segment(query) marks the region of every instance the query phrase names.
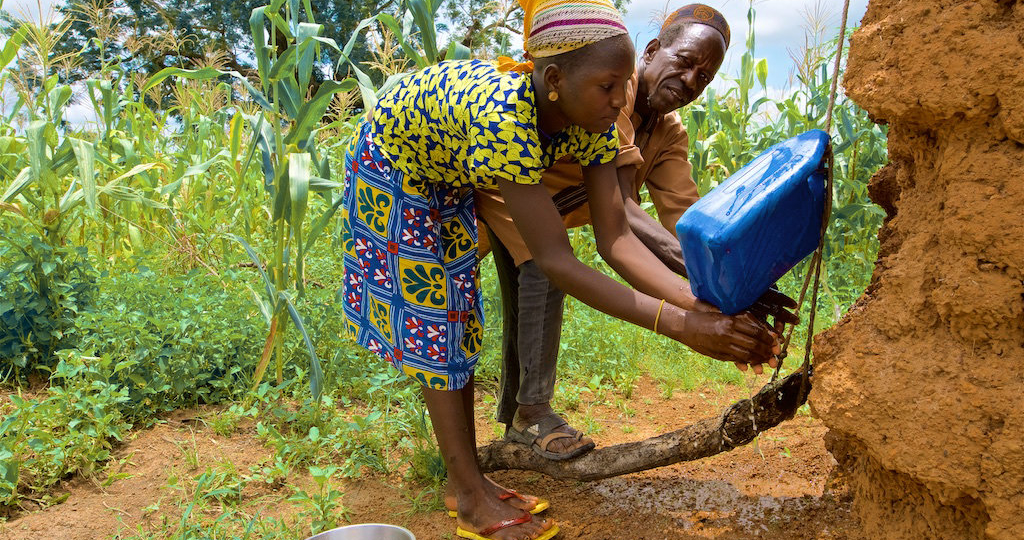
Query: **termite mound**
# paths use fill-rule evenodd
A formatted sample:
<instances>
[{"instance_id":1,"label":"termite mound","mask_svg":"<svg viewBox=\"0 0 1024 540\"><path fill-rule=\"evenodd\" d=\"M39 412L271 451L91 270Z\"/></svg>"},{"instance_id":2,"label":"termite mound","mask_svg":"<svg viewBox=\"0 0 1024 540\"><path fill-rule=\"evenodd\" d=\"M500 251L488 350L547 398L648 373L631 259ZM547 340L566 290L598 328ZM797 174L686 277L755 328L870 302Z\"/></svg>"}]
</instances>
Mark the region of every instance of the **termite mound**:
<instances>
[{"instance_id":1,"label":"termite mound","mask_svg":"<svg viewBox=\"0 0 1024 540\"><path fill-rule=\"evenodd\" d=\"M854 493L854 508L866 538L905 539L1023 539L1024 530L1024 312L1024 1L1014 0L871 0L859 30L853 34L844 88L876 121L889 123L889 163L871 179L871 196L889 215L879 234L881 248L870 288L837 326L820 336L815 347L816 371L811 401L813 411L831 429L827 441Z\"/></svg>"}]
</instances>

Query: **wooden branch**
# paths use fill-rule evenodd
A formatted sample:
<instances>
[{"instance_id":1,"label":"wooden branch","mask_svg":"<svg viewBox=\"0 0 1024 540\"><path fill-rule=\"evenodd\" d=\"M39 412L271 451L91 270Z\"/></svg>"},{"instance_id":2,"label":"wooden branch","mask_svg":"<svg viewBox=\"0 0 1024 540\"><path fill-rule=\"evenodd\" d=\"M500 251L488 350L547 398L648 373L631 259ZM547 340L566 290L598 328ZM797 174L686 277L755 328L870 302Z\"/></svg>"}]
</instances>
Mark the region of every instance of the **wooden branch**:
<instances>
[{"instance_id":1,"label":"wooden branch","mask_svg":"<svg viewBox=\"0 0 1024 540\"><path fill-rule=\"evenodd\" d=\"M479 460L483 472L511 469L530 470L540 472L557 479L597 480L712 456L749 443L760 433L790 418L805 401L810 389L810 377L806 388L802 390L803 371L801 370L783 379L767 384L752 398L739 401L725 410L721 416L705 419L676 431L640 441L599 448L576 459L565 461L552 461L539 456L524 444L502 441L495 442L479 449Z\"/></svg>"}]
</instances>

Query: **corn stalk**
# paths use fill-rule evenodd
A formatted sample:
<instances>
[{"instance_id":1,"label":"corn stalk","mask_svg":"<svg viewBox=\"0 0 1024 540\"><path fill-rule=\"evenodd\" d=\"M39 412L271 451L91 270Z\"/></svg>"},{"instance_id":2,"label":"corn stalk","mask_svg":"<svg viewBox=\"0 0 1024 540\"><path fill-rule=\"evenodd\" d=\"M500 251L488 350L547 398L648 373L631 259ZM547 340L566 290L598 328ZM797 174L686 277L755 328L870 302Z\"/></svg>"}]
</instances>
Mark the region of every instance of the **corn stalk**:
<instances>
[{"instance_id":1,"label":"corn stalk","mask_svg":"<svg viewBox=\"0 0 1024 540\"><path fill-rule=\"evenodd\" d=\"M310 382L313 398L320 399L323 377L320 361L294 302L305 290L304 262L306 254L341 204L340 184L330 181L331 172L328 157L320 153L315 135L333 96L357 87L355 80L323 81L308 100L314 70L325 49L340 53L340 49L332 39L321 37L322 25L316 23L308 0L301 5L298 0L276 0L270 4L253 9L250 19L255 55L260 80L258 88L237 72L226 72L213 68L194 70L167 68L156 74L146 85L144 91L171 77L206 80L228 75L241 82L259 108L255 114L232 118L231 145L224 152L234 163L240 152L240 136L237 129L245 119L252 128L252 139L245 168L255 151L261 155L264 190L267 196L265 211L270 218L270 254L264 257L243 237L233 234L227 236L242 245L263 279L264 291L252 294L269 327L264 352L254 374L254 385L259 385L273 357L278 384L283 380L284 351L283 346L289 320L301 334L309 354ZM311 193L321 194L329 206L309 229L304 225Z\"/></svg>"}]
</instances>

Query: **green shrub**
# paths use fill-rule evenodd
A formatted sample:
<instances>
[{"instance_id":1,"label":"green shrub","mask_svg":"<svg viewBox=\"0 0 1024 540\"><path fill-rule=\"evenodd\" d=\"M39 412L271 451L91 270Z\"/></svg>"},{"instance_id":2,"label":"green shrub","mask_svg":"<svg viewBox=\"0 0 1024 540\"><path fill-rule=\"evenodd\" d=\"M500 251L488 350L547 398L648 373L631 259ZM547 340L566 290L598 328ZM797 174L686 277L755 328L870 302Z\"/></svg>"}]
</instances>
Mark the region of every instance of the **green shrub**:
<instances>
[{"instance_id":1,"label":"green shrub","mask_svg":"<svg viewBox=\"0 0 1024 540\"><path fill-rule=\"evenodd\" d=\"M128 389L130 400L125 406L127 416L137 419L151 417L161 412L201 403L217 403L239 395L247 389L249 376L259 359L266 333L265 323L257 312L238 276L226 275L216 277L197 270L183 276L158 275L143 267L134 272L113 276L103 282L96 308L80 317L75 331L79 340L78 351L82 356L112 358L119 369L110 376Z\"/></svg>"},{"instance_id":2,"label":"green shrub","mask_svg":"<svg viewBox=\"0 0 1024 540\"><path fill-rule=\"evenodd\" d=\"M6 242L0 245L0 375L23 377L33 371L51 371L56 363L54 351L74 345L75 337L72 331L77 317L90 307L95 294L97 274L88 260L85 248L66 246L54 247L36 236L14 239L4 236Z\"/></svg>"},{"instance_id":3,"label":"green shrub","mask_svg":"<svg viewBox=\"0 0 1024 540\"><path fill-rule=\"evenodd\" d=\"M9 403L0 404L5 416L0 425L0 508L16 506L21 498L28 494L35 500L46 503L54 500L47 492L60 480L74 474L92 474L99 464L109 459L113 441L120 439L131 426L121 413L121 406L130 399L126 388L109 382L109 374L117 372L118 366L105 359L87 358L71 355L57 363L45 396L35 399L25 399L19 394L11 395Z\"/></svg>"}]
</instances>

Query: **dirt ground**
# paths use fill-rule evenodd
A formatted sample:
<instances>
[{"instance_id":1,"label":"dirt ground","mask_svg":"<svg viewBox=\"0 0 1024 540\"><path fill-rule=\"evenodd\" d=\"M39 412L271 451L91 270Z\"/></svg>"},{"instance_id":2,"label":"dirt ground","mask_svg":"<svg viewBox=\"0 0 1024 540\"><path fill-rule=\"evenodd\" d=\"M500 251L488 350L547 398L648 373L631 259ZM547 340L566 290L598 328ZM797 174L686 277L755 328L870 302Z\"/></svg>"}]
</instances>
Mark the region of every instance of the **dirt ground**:
<instances>
[{"instance_id":1,"label":"dirt ground","mask_svg":"<svg viewBox=\"0 0 1024 540\"><path fill-rule=\"evenodd\" d=\"M534 472L510 471L495 473L494 478L504 485L549 498L553 506L545 515L557 521L563 531L557 538L612 539L764 539L769 540L846 539L855 528L845 487L829 478L835 463L822 442L825 429L817 419L803 414L762 435L757 443L708 459L596 482L556 481ZM167 487L169 475L186 473L199 457L200 467L227 460L242 472L273 454L257 438L253 429L244 429L230 437L216 436L200 419L213 411L180 411L153 428L139 432L115 453L121 478L104 488L99 481L77 478L65 484L69 497L65 503L19 516L0 526L0 540L59 538L71 540L102 538L158 524L160 519L180 517L180 509L167 507L178 497ZM677 393L665 400L656 383L642 378L629 401L618 407L586 403L581 407L602 429L592 436L603 446L659 434L716 414L734 400L750 396L748 388L705 389ZM409 496L418 492L417 486L403 486L400 476L368 477L340 485L352 523L385 522L403 525L421 539L453 538L455 522L441 511L410 512ZM258 500L262 515L276 515L290 504L279 504L291 494L261 486L246 486L243 504ZM478 431L484 444L495 432L492 420L478 413Z\"/></svg>"}]
</instances>

